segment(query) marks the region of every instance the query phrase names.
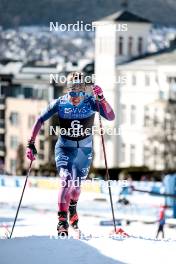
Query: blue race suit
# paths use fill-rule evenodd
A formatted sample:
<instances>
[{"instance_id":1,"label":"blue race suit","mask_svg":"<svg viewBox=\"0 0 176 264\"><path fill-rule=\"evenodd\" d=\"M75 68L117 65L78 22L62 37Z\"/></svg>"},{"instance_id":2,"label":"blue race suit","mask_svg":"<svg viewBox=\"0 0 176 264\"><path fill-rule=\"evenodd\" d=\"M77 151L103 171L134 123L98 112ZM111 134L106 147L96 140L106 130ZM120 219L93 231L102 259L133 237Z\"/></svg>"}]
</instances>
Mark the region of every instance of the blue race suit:
<instances>
[{"instance_id":1,"label":"blue race suit","mask_svg":"<svg viewBox=\"0 0 176 264\"><path fill-rule=\"evenodd\" d=\"M85 179L88 174L92 160L92 134L91 132L94 121L95 112L98 111L97 102L93 96L86 95L79 105L75 106L70 102L68 98L68 94L66 94L53 101L39 118L41 121L43 123L57 112L57 116L58 114L61 135L58 140L55 146L55 160L57 169L64 184L61 189L59 196L59 211L67 211L69 205L70 199L78 200L80 192L80 184L77 184L77 186L69 186L69 181L76 181L81 182L81 179ZM111 116L114 116L113 110L108 114L103 106L100 102L100 114L107 119L112 120Z\"/></svg>"}]
</instances>

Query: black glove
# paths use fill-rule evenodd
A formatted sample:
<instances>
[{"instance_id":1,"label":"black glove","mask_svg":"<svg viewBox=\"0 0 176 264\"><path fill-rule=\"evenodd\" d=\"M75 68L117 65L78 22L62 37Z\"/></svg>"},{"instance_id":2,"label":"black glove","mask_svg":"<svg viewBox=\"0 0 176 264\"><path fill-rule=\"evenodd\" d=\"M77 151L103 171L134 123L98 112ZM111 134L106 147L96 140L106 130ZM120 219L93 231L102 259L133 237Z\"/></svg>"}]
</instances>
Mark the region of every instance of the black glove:
<instances>
[{"instance_id":1,"label":"black glove","mask_svg":"<svg viewBox=\"0 0 176 264\"><path fill-rule=\"evenodd\" d=\"M29 140L27 147L32 150L33 155L37 155L37 152L34 141Z\"/></svg>"}]
</instances>

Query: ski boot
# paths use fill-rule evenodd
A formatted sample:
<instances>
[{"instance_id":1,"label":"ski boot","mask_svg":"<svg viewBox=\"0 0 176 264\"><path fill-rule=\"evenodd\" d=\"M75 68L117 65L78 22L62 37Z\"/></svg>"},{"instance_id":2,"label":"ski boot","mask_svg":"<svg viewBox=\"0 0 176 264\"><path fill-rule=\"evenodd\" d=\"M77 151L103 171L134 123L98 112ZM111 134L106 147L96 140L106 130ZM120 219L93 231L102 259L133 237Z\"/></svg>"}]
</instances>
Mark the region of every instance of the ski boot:
<instances>
[{"instance_id":1,"label":"ski boot","mask_svg":"<svg viewBox=\"0 0 176 264\"><path fill-rule=\"evenodd\" d=\"M61 237L67 237L68 235L68 228L69 226L67 220L67 212L58 212L58 219L59 221L57 226L58 236Z\"/></svg>"},{"instance_id":2,"label":"ski boot","mask_svg":"<svg viewBox=\"0 0 176 264\"><path fill-rule=\"evenodd\" d=\"M76 208L77 206L77 201L75 201L71 200L69 208L69 222L70 226L74 229L79 229L78 226L78 216Z\"/></svg>"}]
</instances>

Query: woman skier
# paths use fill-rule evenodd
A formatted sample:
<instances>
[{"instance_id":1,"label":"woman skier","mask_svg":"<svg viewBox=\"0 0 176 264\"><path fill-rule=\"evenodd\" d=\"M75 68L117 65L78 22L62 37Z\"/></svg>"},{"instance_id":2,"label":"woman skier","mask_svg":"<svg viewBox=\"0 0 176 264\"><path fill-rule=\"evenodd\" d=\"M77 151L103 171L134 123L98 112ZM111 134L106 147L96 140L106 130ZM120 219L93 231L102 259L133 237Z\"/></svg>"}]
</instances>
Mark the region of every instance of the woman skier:
<instances>
[{"instance_id":1,"label":"woman skier","mask_svg":"<svg viewBox=\"0 0 176 264\"><path fill-rule=\"evenodd\" d=\"M35 156L37 153L35 146L35 141L41 127L44 123L47 120L56 113L57 113L59 119L60 131L64 131L64 133L60 133L60 135L55 146L55 159L56 165L62 184L59 191L58 202L58 223L57 227L58 235L68 235L68 231L69 225L78 230L78 223L77 204L80 194L80 187L81 181L87 177L92 160L92 154L93 150L92 143L93 136L91 132L94 124L94 120L95 112L100 111L101 116L102 116L108 120L114 120L115 116L113 110L104 97L102 89L97 85L92 86L93 95L86 94L86 85L84 81L83 74L79 72L73 72L68 75L67 80L67 94L62 96L50 103L48 107L37 119L33 127L32 132L27 148L27 158L31 160L35 160ZM68 213L69 215L69 224L68 221ZM77 182L77 185L72 183ZM96 106L98 102L99 107Z\"/></svg>"}]
</instances>

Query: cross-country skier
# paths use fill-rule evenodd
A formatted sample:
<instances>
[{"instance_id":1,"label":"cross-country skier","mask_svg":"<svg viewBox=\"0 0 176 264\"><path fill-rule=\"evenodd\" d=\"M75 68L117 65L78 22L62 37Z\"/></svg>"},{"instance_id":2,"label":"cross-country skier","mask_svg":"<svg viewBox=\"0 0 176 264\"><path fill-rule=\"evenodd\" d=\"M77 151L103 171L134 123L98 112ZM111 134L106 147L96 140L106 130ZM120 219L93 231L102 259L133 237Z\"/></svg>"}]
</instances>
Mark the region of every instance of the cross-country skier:
<instances>
[{"instance_id":1,"label":"cross-country skier","mask_svg":"<svg viewBox=\"0 0 176 264\"><path fill-rule=\"evenodd\" d=\"M60 136L55 146L55 158L56 166L62 182L61 188L59 192L58 203L58 223L57 227L58 235L68 235L68 231L69 224L74 228L77 229L78 225L77 202L80 195L80 186L81 180L87 177L92 160L92 140L93 136L91 130L94 124L94 118L95 114L98 110L97 103L99 103L100 115L109 120L114 120L115 116L113 110L104 97L102 89L97 85L92 86L93 91L93 95L87 94L85 86L86 87L82 73L74 72L67 76L67 87L68 91L67 94L60 97L51 103L49 105L47 109L38 118L33 127L27 150L27 157L31 160L35 160L35 155L37 151L35 147L35 142L37 134L38 134L43 123L56 113L58 115L60 127ZM68 214L69 212L69 223L68 225Z\"/></svg>"}]
</instances>

